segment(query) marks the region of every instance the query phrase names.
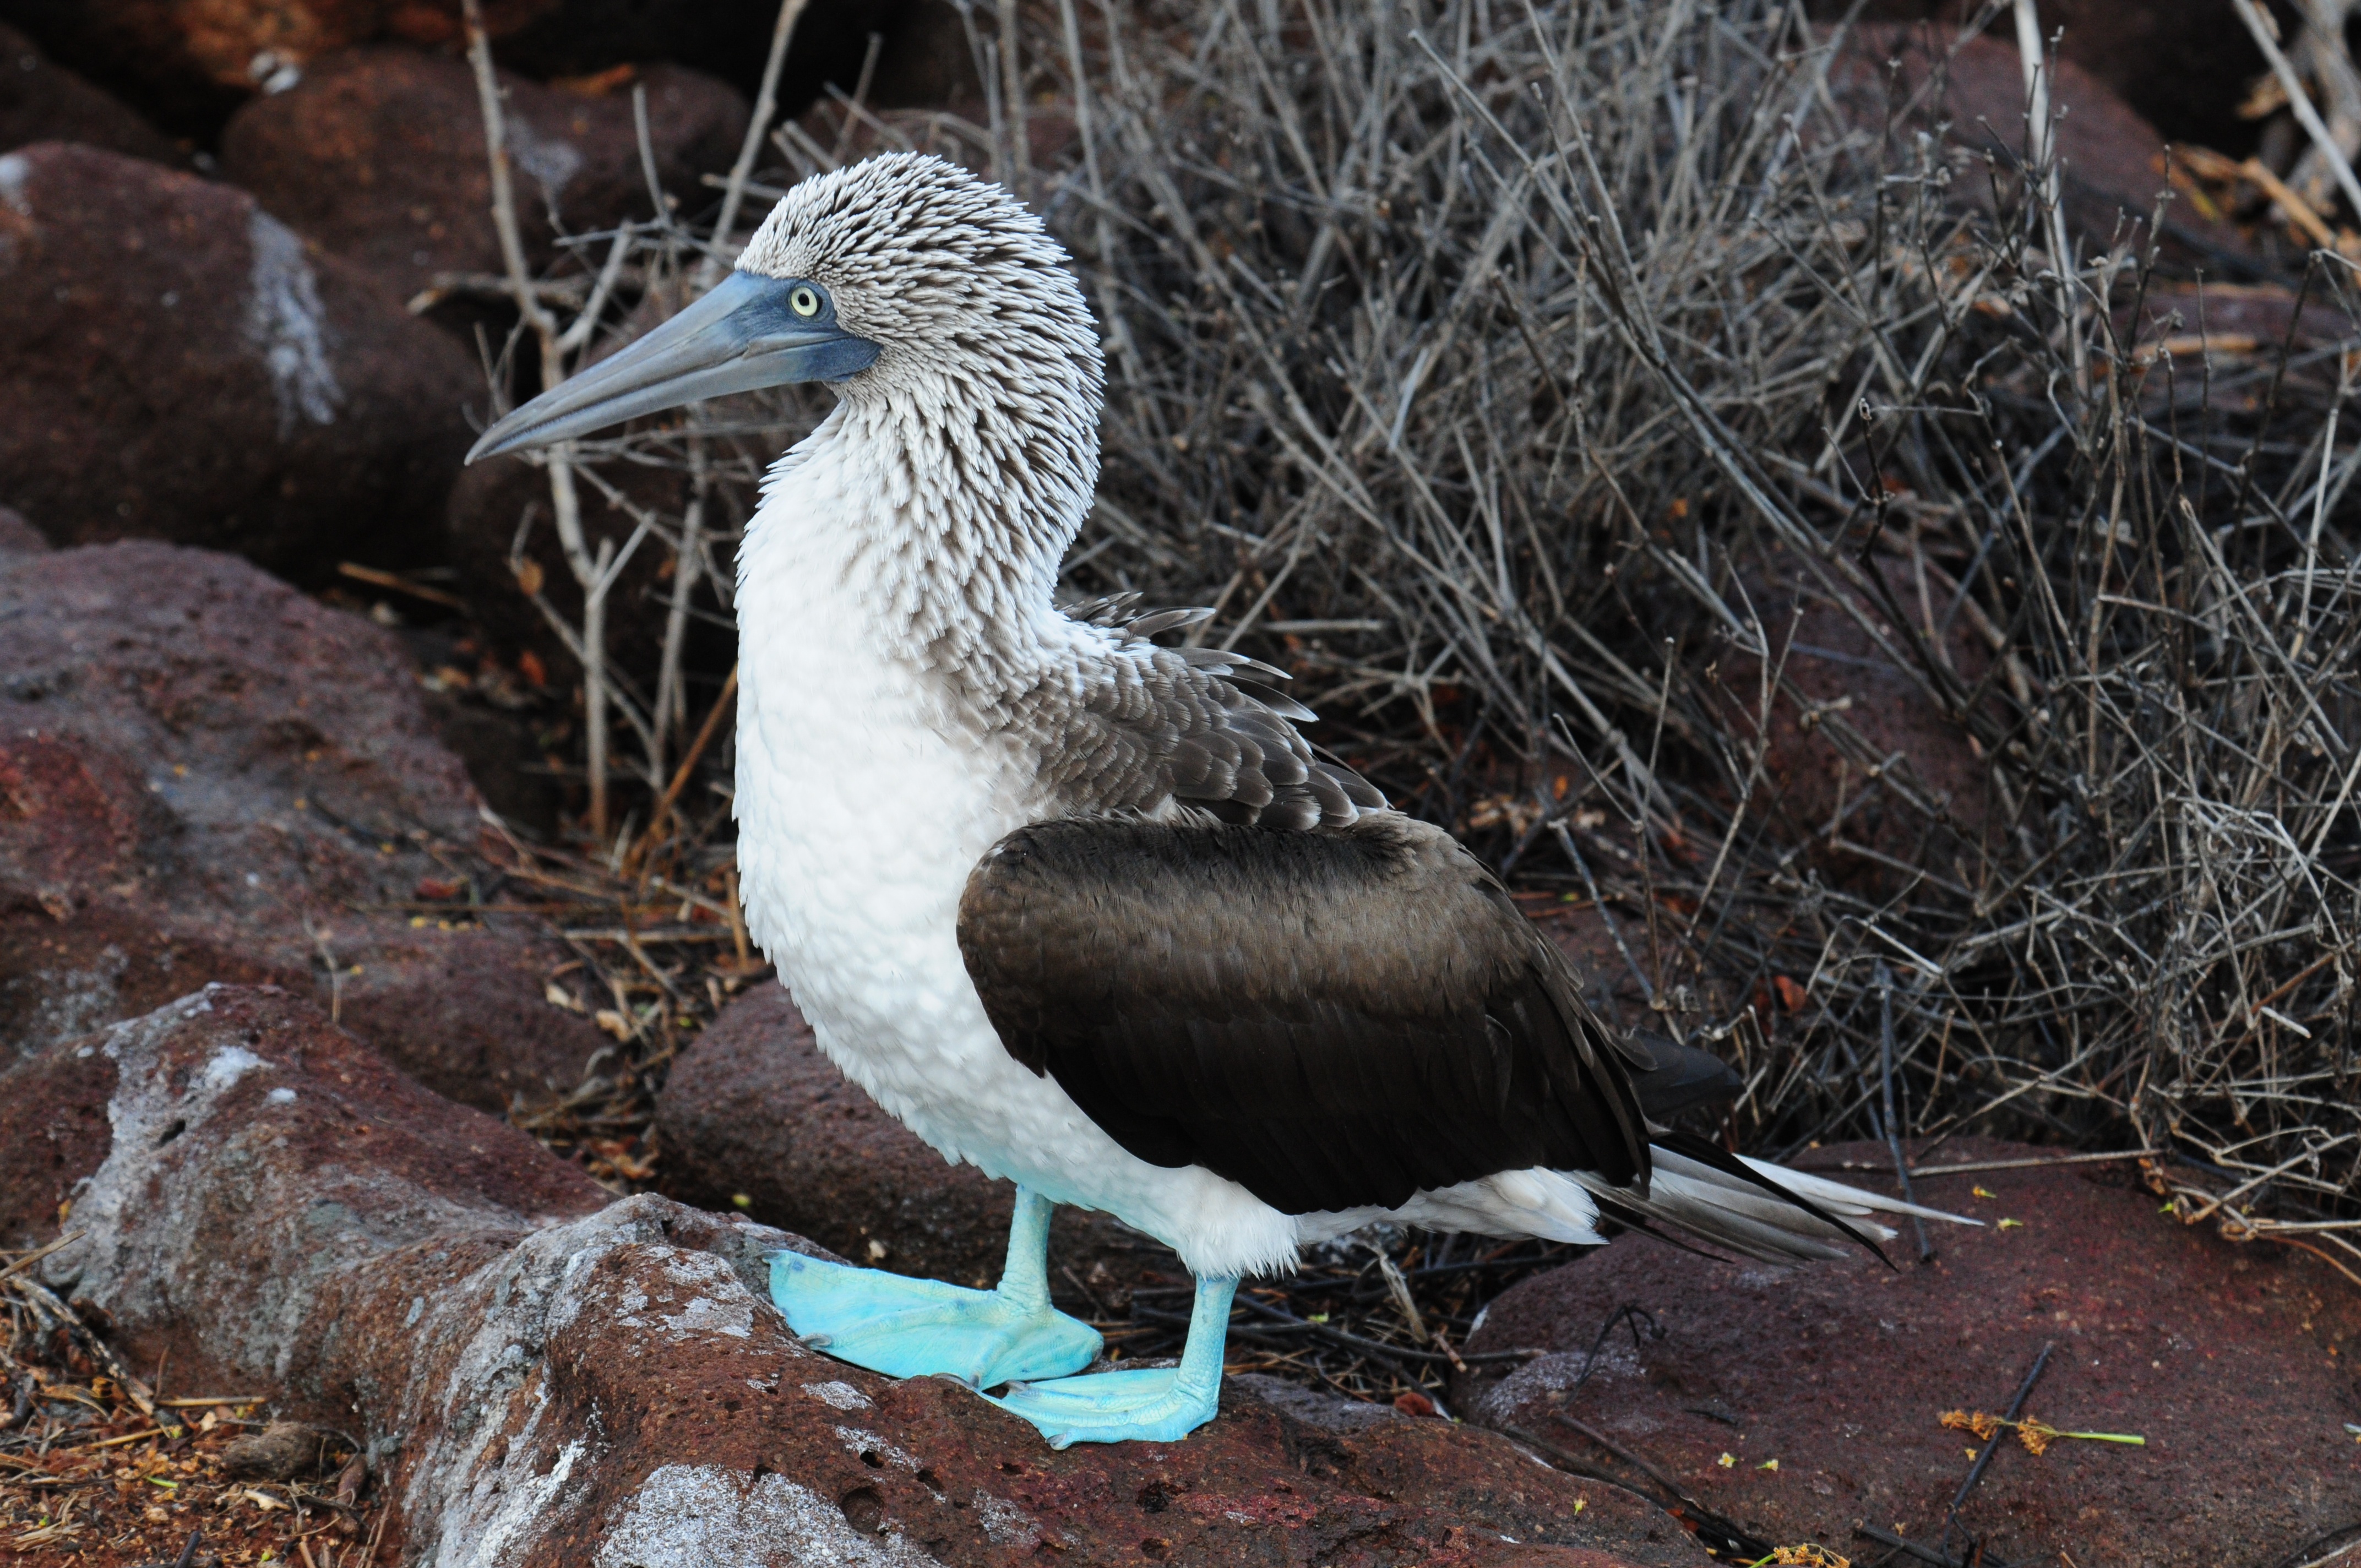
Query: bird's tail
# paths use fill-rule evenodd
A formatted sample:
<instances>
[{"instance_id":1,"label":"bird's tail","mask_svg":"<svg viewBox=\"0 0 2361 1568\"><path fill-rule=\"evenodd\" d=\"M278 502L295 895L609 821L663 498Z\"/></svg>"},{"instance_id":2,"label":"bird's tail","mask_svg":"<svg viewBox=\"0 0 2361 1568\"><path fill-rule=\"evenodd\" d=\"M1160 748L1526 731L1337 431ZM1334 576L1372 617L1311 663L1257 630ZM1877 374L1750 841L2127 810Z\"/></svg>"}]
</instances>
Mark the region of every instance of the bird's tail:
<instances>
[{"instance_id":1,"label":"bird's tail","mask_svg":"<svg viewBox=\"0 0 2361 1568\"><path fill-rule=\"evenodd\" d=\"M1971 1225L1982 1222L1882 1196L1810 1174L1728 1153L1698 1137L1662 1133L1651 1146L1653 1175L1645 1193L1572 1171L1563 1173L1584 1187L1605 1213L1636 1225L1654 1224L1765 1262L1784 1263L1843 1256L1848 1240L1873 1249L1895 1234L1872 1215L1905 1215Z\"/></svg>"}]
</instances>

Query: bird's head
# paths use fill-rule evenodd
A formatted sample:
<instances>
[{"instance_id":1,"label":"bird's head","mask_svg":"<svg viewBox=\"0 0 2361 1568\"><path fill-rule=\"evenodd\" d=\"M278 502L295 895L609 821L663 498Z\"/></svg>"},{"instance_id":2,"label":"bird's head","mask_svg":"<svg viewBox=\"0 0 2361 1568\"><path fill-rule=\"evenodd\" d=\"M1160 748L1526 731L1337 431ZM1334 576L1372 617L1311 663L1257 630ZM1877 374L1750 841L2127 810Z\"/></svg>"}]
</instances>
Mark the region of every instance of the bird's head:
<instances>
[{"instance_id":1,"label":"bird's head","mask_svg":"<svg viewBox=\"0 0 2361 1568\"><path fill-rule=\"evenodd\" d=\"M1097 333L1061 249L1033 214L1003 189L932 155L888 154L807 180L782 198L748 244L729 278L671 320L511 413L483 433L468 460L555 443L701 399L795 382L827 381L851 400L909 398L929 408L968 402L960 393L988 382L999 402L1031 400L1046 411L1094 415L1102 377Z\"/></svg>"}]
</instances>

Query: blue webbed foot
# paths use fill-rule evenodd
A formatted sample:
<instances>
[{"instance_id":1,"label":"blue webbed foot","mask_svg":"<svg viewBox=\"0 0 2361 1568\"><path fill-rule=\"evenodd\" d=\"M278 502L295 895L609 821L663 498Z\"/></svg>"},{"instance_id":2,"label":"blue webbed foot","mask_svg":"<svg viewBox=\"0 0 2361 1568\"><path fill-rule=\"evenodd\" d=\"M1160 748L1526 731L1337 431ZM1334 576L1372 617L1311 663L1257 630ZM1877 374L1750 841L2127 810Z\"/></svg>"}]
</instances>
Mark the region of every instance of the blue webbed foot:
<instances>
[{"instance_id":1,"label":"blue webbed foot","mask_svg":"<svg viewBox=\"0 0 2361 1568\"><path fill-rule=\"evenodd\" d=\"M772 1255L771 1295L793 1331L808 1343L840 1360L895 1377L950 1376L980 1389L1012 1382L1058 1378L1082 1370L1098 1357L1104 1341L1094 1329L1050 1307L1045 1282L1049 1201L1020 1187L1012 1227L1006 1270L997 1289L977 1290L782 1252Z\"/></svg>"},{"instance_id":2,"label":"blue webbed foot","mask_svg":"<svg viewBox=\"0 0 2361 1568\"><path fill-rule=\"evenodd\" d=\"M990 1401L1033 1423L1056 1449L1078 1442L1177 1442L1215 1416L1228 1319L1235 1278L1199 1279L1188 1338L1179 1367L1093 1374L1014 1387Z\"/></svg>"},{"instance_id":3,"label":"blue webbed foot","mask_svg":"<svg viewBox=\"0 0 2361 1568\"><path fill-rule=\"evenodd\" d=\"M1036 1425L1054 1449L1062 1449L1078 1442L1178 1442L1215 1416L1218 1399L1218 1379L1192 1382L1179 1367L1107 1372L1011 1387L1003 1396L984 1398Z\"/></svg>"},{"instance_id":4,"label":"blue webbed foot","mask_svg":"<svg viewBox=\"0 0 2361 1568\"><path fill-rule=\"evenodd\" d=\"M977 1388L1076 1373L1097 1358L1103 1341L1096 1330L1043 1303L1033 1306L994 1290L979 1290L783 1253L773 1255L771 1296L797 1336L833 1357L898 1378L932 1375L950 1376Z\"/></svg>"}]
</instances>

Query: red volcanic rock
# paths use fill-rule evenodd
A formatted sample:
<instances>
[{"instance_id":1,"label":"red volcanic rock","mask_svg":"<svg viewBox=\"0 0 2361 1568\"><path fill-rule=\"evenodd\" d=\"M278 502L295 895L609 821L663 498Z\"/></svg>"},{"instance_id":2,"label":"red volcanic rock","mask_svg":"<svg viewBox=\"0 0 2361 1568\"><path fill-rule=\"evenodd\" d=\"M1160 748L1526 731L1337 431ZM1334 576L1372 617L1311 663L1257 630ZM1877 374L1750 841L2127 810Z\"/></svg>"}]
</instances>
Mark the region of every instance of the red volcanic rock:
<instances>
[{"instance_id":1,"label":"red volcanic rock","mask_svg":"<svg viewBox=\"0 0 2361 1568\"><path fill-rule=\"evenodd\" d=\"M473 847L480 830L477 796L457 762L433 737L408 663L389 634L357 617L326 608L232 557L146 543L44 553L0 553L0 1042L26 1053L152 1007L211 979L274 981L337 1007L343 1022L434 1089L491 1108L575 1085L604 1038L585 1021L544 1002L545 976L566 954L536 927L502 916L432 919L369 908L408 905L422 878L451 876L449 846Z\"/></svg>"},{"instance_id":2,"label":"red volcanic rock","mask_svg":"<svg viewBox=\"0 0 2361 1568\"><path fill-rule=\"evenodd\" d=\"M13 0L10 16L55 56L134 101L148 104L161 122L190 133L212 129L236 105L258 93L283 90L299 80L310 61L336 50L386 38L451 46L462 44L459 0ZM563 8L566 0L488 0L483 8L488 30L498 39Z\"/></svg>"},{"instance_id":3,"label":"red volcanic rock","mask_svg":"<svg viewBox=\"0 0 2361 1568\"><path fill-rule=\"evenodd\" d=\"M439 272L500 272L478 94L467 60L393 46L346 51L314 61L291 90L251 101L231 120L221 143L224 173L320 247L371 275L388 302L404 302ZM552 89L504 75L506 114L526 244L537 270L552 261L555 234L594 231L653 215L636 136L632 88L619 82L598 94ZM633 73L647 103L650 140L661 185L693 209L706 204L698 175L729 169L744 134L749 108L731 86L675 66L657 65Z\"/></svg>"},{"instance_id":4,"label":"red volcanic rock","mask_svg":"<svg viewBox=\"0 0 2361 1568\"><path fill-rule=\"evenodd\" d=\"M2158 0L2044 0L2038 12L2046 46L2053 38L2065 67L2094 78L2172 140L2228 148L2253 135L2253 126L2237 114L2254 79L2269 68L2232 5L2209 0L2160 5ZM1866 22L1932 22L1936 38L1948 47L1965 15L1955 0L1873 0L1858 12ZM1983 40L2007 50L2014 69L2014 21L2004 6ZM1854 9L1847 0L1812 0L1810 10L1825 23ZM2289 9L2279 14L2283 27L2297 15Z\"/></svg>"},{"instance_id":5,"label":"red volcanic rock","mask_svg":"<svg viewBox=\"0 0 2361 1568\"><path fill-rule=\"evenodd\" d=\"M461 405L480 393L480 375L467 354L441 334L374 298L364 280L305 243L243 192L146 162L81 147L49 142L0 156L0 503L19 507L60 543L150 536L236 550L276 569L326 571L340 558L398 562L430 547L450 479L469 440Z\"/></svg>"},{"instance_id":6,"label":"red volcanic rock","mask_svg":"<svg viewBox=\"0 0 2361 1568\"><path fill-rule=\"evenodd\" d=\"M1996 1561L2203 1565L2302 1560L2301 1548L2361 1514L2361 1453L2343 1425L2361 1417L2349 1362L2361 1346L2361 1293L2319 1260L2295 1249L2235 1245L2163 1217L2125 1167L1995 1169L1918 1181L1920 1201L2015 1225L1976 1230L1930 1226L1938 1259L1922 1266L1905 1228L1890 1271L1868 1256L1790 1270L1725 1263L1631 1240L1512 1288L1494 1301L1470 1349L1543 1346L1558 1354L1459 1388L1455 1408L1614 1464L1557 1416L1584 1422L1660 1468L1708 1507L1783 1544L1815 1540L1858 1561L1876 1549L1851 1532L1861 1520L1932 1547L1982 1438L1941 1425L1946 1410L2002 1414L2043 1344L2057 1345L2025 1409L2057 1429L2144 1434L2146 1447L2060 1439L2037 1458L2007 1436L1960 1519ZM1654 1314L1665 1337L1637 1346L1619 1328L1587 1384L1574 1383L1603 1321L1626 1302ZM1883 1147L1862 1145L1820 1150L1808 1158L1886 1191ZM2042 1157L2048 1150L1959 1138L1943 1146L1940 1163ZM1953 1535L1951 1556L1976 1560L1963 1535Z\"/></svg>"},{"instance_id":7,"label":"red volcanic rock","mask_svg":"<svg viewBox=\"0 0 2361 1568\"><path fill-rule=\"evenodd\" d=\"M880 1107L822 1054L785 988L767 981L730 1004L675 1063L656 1102L655 1133L663 1190L685 1201L727 1212L742 1195L750 1217L803 1234L843 1255L900 1272L966 1284L989 1284L1001 1271L1015 1190L967 1165L953 1166ZM1086 1289L1106 1303L1123 1299L1144 1268L1180 1277L1180 1266L1168 1249L1108 1217L1061 1206L1053 1220L1051 1286L1062 1303L1087 1313Z\"/></svg>"},{"instance_id":8,"label":"red volcanic rock","mask_svg":"<svg viewBox=\"0 0 2361 1568\"><path fill-rule=\"evenodd\" d=\"M0 151L38 141L71 141L130 156L178 164L183 159L172 142L125 104L91 84L78 74L50 62L23 33L0 24Z\"/></svg>"},{"instance_id":9,"label":"red volcanic rock","mask_svg":"<svg viewBox=\"0 0 2361 1568\"><path fill-rule=\"evenodd\" d=\"M1232 1384L1218 1420L1182 1442L1049 1450L1032 1428L943 1379L895 1382L823 1358L796 1343L766 1300L767 1253L813 1247L799 1237L648 1195L615 1202L505 1124L440 1103L296 999L269 990L215 987L22 1066L0 1080L0 1177L10 1176L38 1079L51 1101L104 1099L111 1136L73 1205L77 1241L39 1264L46 1280L108 1325L120 1349L140 1365L169 1353L176 1380L277 1390L278 1415L352 1433L399 1512L391 1547L401 1561L497 1562L507 1567L757 1563L975 1568L1056 1558L1102 1568L1165 1563L1436 1564L1443 1568L1611 1568L1706 1561L1675 1524L1622 1493L1546 1468L1504 1439L1438 1420L1306 1421Z\"/></svg>"},{"instance_id":10,"label":"red volcanic rock","mask_svg":"<svg viewBox=\"0 0 2361 1568\"><path fill-rule=\"evenodd\" d=\"M0 507L0 553L13 552L21 553L46 551L50 547L47 539L18 513L5 507Z\"/></svg>"},{"instance_id":11,"label":"red volcanic rock","mask_svg":"<svg viewBox=\"0 0 2361 1568\"><path fill-rule=\"evenodd\" d=\"M59 60L143 108L173 132L208 139L236 107L258 95L291 90L330 55L365 44L402 44L457 55L465 49L461 0L8 0L8 16ZM501 61L536 79L596 77L618 66L668 60L727 79L751 95L760 76L779 7L768 0L484 0L483 19ZM873 34L884 38L872 84L874 102L905 103L972 84L972 70L958 14L933 0L813 0L799 18L780 84L783 104L799 108L832 80L850 89L860 78Z\"/></svg>"},{"instance_id":12,"label":"red volcanic rock","mask_svg":"<svg viewBox=\"0 0 2361 1568\"><path fill-rule=\"evenodd\" d=\"M1855 29L1830 80L1857 125L1883 127L1891 109L1916 101L1920 106L1896 122L1911 130L1942 122L1955 144L1993 155L2004 175L2020 166L2028 148L2027 95L2019 56L2011 38L1995 34L1969 39L1953 49L1952 27L1872 26ZM2101 252L2154 216L2158 192L2169 189L2163 159L2168 137L2125 101L2109 77L2071 53L2050 63L2048 82L2065 211L2088 248ZM2167 204L2167 221L2176 236L2197 243L2200 260L2207 251L2246 251L2246 242L2227 224L2211 223L2183 202ZM1992 178L1979 159L1952 182L1953 193L1970 202L1989 203Z\"/></svg>"},{"instance_id":13,"label":"red volcanic rock","mask_svg":"<svg viewBox=\"0 0 2361 1568\"><path fill-rule=\"evenodd\" d=\"M1719 663L1724 714L1733 734L1767 739L1766 784L1752 805L1773 817L1785 842L1817 842L1845 874L1879 875L1877 864L1846 848L1858 845L1910 864L1927 852L1948 875L1950 859L1982 833L1989 811L1989 774L1963 721L1951 716L1861 625L1864 618L1905 660L1914 655L1911 627L1941 626L1957 589L1937 563L1927 573L1924 595L1912 565L1883 556L1879 567L1906 624L1899 626L1883 598L1847 588L1848 600L1834 600L1799 569L1747 586L1752 614L1763 629L1774 661L1794 690L1771 692L1765 728L1764 666L1752 655L1732 652ZM1990 656L1963 609L1938 645L1963 690L1972 690L1987 670ZM1900 795L1904 787L1949 819L1949 831L1927 841L1931 818Z\"/></svg>"}]
</instances>

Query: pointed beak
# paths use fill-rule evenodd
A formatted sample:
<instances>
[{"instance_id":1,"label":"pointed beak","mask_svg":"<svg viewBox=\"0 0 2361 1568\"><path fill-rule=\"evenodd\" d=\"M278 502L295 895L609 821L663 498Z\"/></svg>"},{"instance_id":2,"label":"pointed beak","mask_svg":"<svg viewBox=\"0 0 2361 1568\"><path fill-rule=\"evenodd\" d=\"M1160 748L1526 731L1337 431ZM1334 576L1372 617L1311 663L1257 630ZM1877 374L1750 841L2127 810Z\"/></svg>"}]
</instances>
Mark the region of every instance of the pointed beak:
<instances>
[{"instance_id":1,"label":"pointed beak","mask_svg":"<svg viewBox=\"0 0 2361 1568\"><path fill-rule=\"evenodd\" d=\"M486 431L467 455L468 461L572 439L640 415L658 412L695 400L787 383L841 380L873 365L882 347L837 325L831 306L814 318L797 316L787 302L797 284L738 270L664 324L512 411Z\"/></svg>"}]
</instances>

